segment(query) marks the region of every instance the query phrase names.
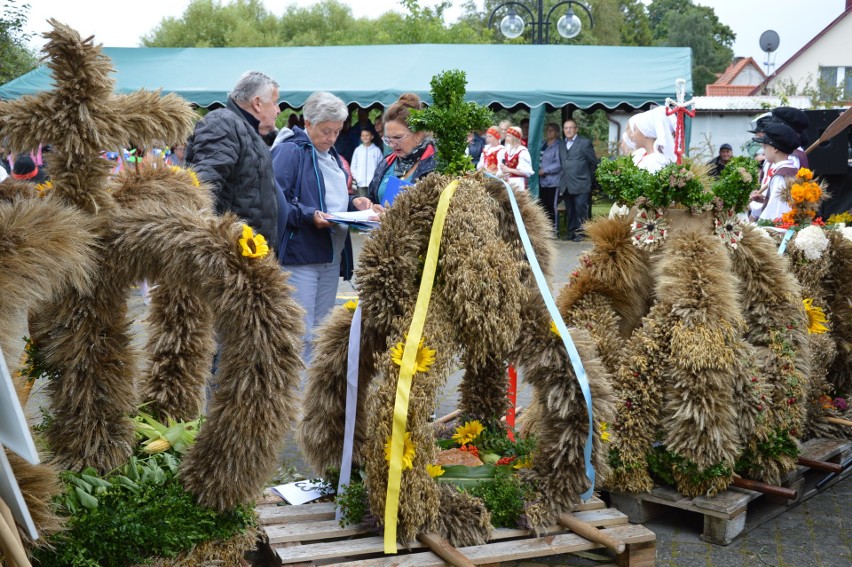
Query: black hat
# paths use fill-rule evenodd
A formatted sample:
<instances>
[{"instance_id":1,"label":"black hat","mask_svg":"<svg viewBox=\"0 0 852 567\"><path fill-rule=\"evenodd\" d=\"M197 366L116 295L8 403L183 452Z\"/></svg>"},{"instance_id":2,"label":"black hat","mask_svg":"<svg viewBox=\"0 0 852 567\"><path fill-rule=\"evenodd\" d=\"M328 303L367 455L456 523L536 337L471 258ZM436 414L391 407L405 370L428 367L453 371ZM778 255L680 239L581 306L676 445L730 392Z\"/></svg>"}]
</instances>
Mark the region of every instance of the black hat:
<instances>
[{"instance_id":1,"label":"black hat","mask_svg":"<svg viewBox=\"0 0 852 567\"><path fill-rule=\"evenodd\" d=\"M19 180L28 181L36 184L41 183L45 180L45 175L37 166L32 158L28 155L19 155L15 160L11 175L14 179Z\"/></svg>"},{"instance_id":2,"label":"black hat","mask_svg":"<svg viewBox=\"0 0 852 567\"><path fill-rule=\"evenodd\" d=\"M809 120L807 116L802 110L792 107L779 107L772 110L772 115L774 118L783 122L792 128L798 133L800 133L807 129L809 125Z\"/></svg>"},{"instance_id":3,"label":"black hat","mask_svg":"<svg viewBox=\"0 0 852 567\"><path fill-rule=\"evenodd\" d=\"M806 114L800 109L792 107L778 107L772 111L773 118L786 124L798 133L800 137L800 145L804 146L808 144L809 139L805 131L809 125L809 120Z\"/></svg>"},{"instance_id":4,"label":"black hat","mask_svg":"<svg viewBox=\"0 0 852 567\"><path fill-rule=\"evenodd\" d=\"M800 138L793 128L782 122L776 121L770 121L764 128L762 136L752 138L756 142L766 144L776 148L782 152L789 155L799 146Z\"/></svg>"},{"instance_id":5,"label":"black hat","mask_svg":"<svg viewBox=\"0 0 852 567\"><path fill-rule=\"evenodd\" d=\"M723 150L728 150L732 151L732 147L731 145L727 143L723 143L719 148L720 152Z\"/></svg>"},{"instance_id":6,"label":"black hat","mask_svg":"<svg viewBox=\"0 0 852 567\"><path fill-rule=\"evenodd\" d=\"M771 112L767 112L757 117L751 121L749 130L746 131L753 133L763 132L763 127L773 118Z\"/></svg>"}]
</instances>

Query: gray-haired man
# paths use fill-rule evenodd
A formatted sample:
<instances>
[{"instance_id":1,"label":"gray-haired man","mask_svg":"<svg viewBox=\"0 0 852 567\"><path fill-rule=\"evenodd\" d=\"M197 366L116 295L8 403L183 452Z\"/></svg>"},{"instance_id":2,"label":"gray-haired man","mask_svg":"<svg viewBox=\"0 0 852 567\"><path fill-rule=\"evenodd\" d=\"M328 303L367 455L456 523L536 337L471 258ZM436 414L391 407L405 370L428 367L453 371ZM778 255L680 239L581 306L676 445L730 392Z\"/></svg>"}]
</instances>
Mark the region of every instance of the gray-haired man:
<instances>
[{"instance_id":1,"label":"gray-haired man","mask_svg":"<svg viewBox=\"0 0 852 567\"><path fill-rule=\"evenodd\" d=\"M262 234L273 248L278 242L278 198L273 175L270 151L263 138L275 130L275 120L279 113L279 86L274 80L261 72L249 71L240 78L229 95L226 107L209 112L197 125L187 144L186 161L197 173L200 179L212 186L215 196L215 205L218 215L230 210L239 216L257 232Z\"/></svg>"}]
</instances>

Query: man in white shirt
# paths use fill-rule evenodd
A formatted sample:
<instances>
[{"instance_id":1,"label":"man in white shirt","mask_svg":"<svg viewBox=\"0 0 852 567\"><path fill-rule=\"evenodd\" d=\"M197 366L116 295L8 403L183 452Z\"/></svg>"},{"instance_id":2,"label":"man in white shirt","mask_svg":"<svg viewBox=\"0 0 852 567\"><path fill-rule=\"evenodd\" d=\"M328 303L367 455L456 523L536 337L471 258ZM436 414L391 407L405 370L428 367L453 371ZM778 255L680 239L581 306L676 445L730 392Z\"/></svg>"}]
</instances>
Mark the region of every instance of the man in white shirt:
<instances>
[{"instance_id":1,"label":"man in white shirt","mask_svg":"<svg viewBox=\"0 0 852 567\"><path fill-rule=\"evenodd\" d=\"M353 181L357 188L359 196L366 196L369 185L373 178L378 163L383 157L382 151L373 143L373 134L368 128L361 131L360 138L362 143L354 150L351 166L351 170Z\"/></svg>"}]
</instances>

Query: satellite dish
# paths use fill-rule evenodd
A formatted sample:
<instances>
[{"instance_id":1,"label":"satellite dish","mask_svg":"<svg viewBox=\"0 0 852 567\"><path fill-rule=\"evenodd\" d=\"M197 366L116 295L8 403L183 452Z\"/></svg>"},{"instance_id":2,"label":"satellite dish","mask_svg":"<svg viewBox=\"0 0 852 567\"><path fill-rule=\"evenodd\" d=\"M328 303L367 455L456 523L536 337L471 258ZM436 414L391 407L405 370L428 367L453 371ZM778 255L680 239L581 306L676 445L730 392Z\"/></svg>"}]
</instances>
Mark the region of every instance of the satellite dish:
<instances>
[{"instance_id":1,"label":"satellite dish","mask_svg":"<svg viewBox=\"0 0 852 567\"><path fill-rule=\"evenodd\" d=\"M773 52L778 48L780 41L778 33L773 30L767 30L760 35L759 43L761 50L767 53L767 54Z\"/></svg>"},{"instance_id":2,"label":"satellite dish","mask_svg":"<svg viewBox=\"0 0 852 567\"><path fill-rule=\"evenodd\" d=\"M759 41L760 49L766 53L766 59L764 63L766 70L766 75L771 75L774 64L774 57L770 55L777 50L780 42L779 34L773 30L767 30L761 34Z\"/></svg>"}]
</instances>

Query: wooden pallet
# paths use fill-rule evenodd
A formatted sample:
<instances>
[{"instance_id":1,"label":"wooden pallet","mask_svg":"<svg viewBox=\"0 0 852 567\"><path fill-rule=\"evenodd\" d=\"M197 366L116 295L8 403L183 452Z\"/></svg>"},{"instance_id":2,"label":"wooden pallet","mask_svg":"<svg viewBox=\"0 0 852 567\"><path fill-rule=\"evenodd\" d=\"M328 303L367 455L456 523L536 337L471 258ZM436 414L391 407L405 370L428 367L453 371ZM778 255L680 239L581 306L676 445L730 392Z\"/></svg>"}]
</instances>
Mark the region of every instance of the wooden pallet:
<instances>
[{"instance_id":1,"label":"wooden pallet","mask_svg":"<svg viewBox=\"0 0 852 567\"><path fill-rule=\"evenodd\" d=\"M791 500L763 494L755 491L732 487L711 498L702 497L686 498L671 487L656 487L650 493L632 494L613 492L609 494L611 505L626 514L631 522L644 523L664 513L667 508L676 508L702 514L704 518L704 527L701 539L714 544L727 545L740 536L750 531L852 474L852 466L838 474L833 475L803 466L798 466L783 479L782 486L797 490L797 497ZM841 464L846 463L852 455L852 443L844 440L822 439L813 439L803 444L801 456L810 459Z\"/></svg>"},{"instance_id":2,"label":"wooden pallet","mask_svg":"<svg viewBox=\"0 0 852 567\"><path fill-rule=\"evenodd\" d=\"M409 542L410 550L401 549L398 555L384 556L382 536L362 525L342 527L334 520L334 505L330 503L308 504L299 506L277 505L281 500L268 492L256 509L262 527L285 565L342 564L364 566L385 565L442 566L447 564L420 541ZM554 526L537 538L528 530L499 528L495 530L491 541L484 545L466 547L457 549L475 565L497 564L501 562L603 549L601 545L592 542L562 527ZM573 513L576 518L595 526L626 544L626 550L614 558L615 564L622 567L642 567L654 565L656 552L656 536L644 526L629 524L627 515L608 507L596 496Z\"/></svg>"}]
</instances>

